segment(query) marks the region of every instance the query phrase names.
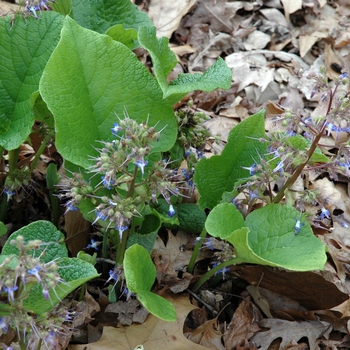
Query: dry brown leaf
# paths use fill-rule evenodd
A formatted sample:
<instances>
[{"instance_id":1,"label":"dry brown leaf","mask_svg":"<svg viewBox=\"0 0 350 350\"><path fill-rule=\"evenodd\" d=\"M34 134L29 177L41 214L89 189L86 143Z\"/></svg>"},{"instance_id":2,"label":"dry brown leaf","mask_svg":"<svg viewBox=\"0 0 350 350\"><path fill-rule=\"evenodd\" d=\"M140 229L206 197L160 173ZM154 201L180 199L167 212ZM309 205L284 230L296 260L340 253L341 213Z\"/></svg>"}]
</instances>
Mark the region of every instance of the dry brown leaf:
<instances>
[{"instance_id":1,"label":"dry brown leaf","mask_svg":"<svg viewBox=\"0 0 350 350\"><path fill-rule=\"evenodd\" d=\"M225 350L222 344L222 334L217 328L217 318L206 321L191 333L189 334L188 339L195 343L203 346L210 349L215 350Z\"/></svg>"},{"instance_id":2,"label":"dry brown leaf","mask_svg":"<svg viewBox=\"0 0 350 350\"><path fill-rule=\"evenodd\" d=\"M152 254L153 261L157 269L157 278L159 282L170 287L170 290L175 293L179 293L188 288L193 276L186 272L183 273L181 278L178 277L179 271L183 271L188 264L192 255L194 243L196 236L190 235L181 231L178 231L176 236L168 229L168 239L166 245L164 243L161 238L157 237ZM200 260L213 254L205 250L200 250L197 260Z\"/></svg>"},{"instance_id":3,"label":"dry brown leaf","mask_svg":"<svg viewBox=\"0 0 350 350\"><path fill-rule=\"evenodd\" d=\"M302 8L302 0L281 0L282 3L284 8L285 16L287 21L290 22L290 14L293 13Z\"/></svg>"},{"instance_id":4,"label":"dry brown leaf","mask_svg":"<svg viewBox=\"0 0 350 350\"><path fill-rule=\"evenodd\" d=\"M350 317L350 299L348 300L347 300L341 304L329 310L336 311L337 311L341 313L342 314L341 318Z\"/></svg>"},{"instance_id":5,"label":"dry brown leaf","mask_svg":"<svg viewBox=\"0 0 350 350\"><path fill-rule=\"evenodd\" d=\"M251 340L263 349L268 349L271 343L278 338L283 338L279 347L280 350L286 349L288 345L292 344L298 341L303 337L307 337L309 342L310 348L312 350L318 349L315 341L330 329L331 325L325 322L315 321L308 321L296 322L274 319L264 319L259 322L259 327L268 328L269 330L256 333Z\"/></svg>"},{"instance_id":6,"label":"dry brown leaf","mask_svg":"<svg viewBox=\"0 0 350 350\"><path fill-rule=\"evenodd\" d=\"M327 34L318 31L314 31L311 35L300 36L299 39L299 43L300 57L302 57L303 58L316 42L322 38L326 38L327 36Z\"/></svg>"},{"instance_id":7,"label":"dry brown leaf","mask_svg":"<svg viewBox=\"0 0 350 350\"><path fill-rule=\"evenodd\" d=\"M325 46L324 57L326 65L326 71L328 78L332 79L332 80L339 77L339 72L335 72L332 68L332 65L335 64L342 66L343 64L338 57L334 52L331 46L331 45L326 43Z\"/></svg>"},{"instance_id":8,"label":"dry brown leaf","mask_svg":"<svg viewBox=\"0 0 350 350\"><path fill-rule=\"evenodd\" d=\"M230 270L249 283L257 285L285 296L296 301L308 310L316 310L329 309L343 302L348 299L348 295L340 291L335 284L326 280L319 274L312 272L289 272L258 265L254 266L232 266Z\"/></svg>"},{"instance_id":9,"label":"dry brown leaf","mask_svg":"<svg viewBox=\"0 0 350 350\"><path fill-rule=\"evenodd\" d=\"M250 298L245 298L238 307L235 312L224 336L225 349L249 349L248 340L256 333L260 330L257 322L261 320L262 316L258 309L250 302Z\"/></svg>"},{"instance_id":10,"label":"dry brown leaf","mask_svg":"<svg viewBox=\"0 0 350 350\"><path fill-rule=\"evenodd\" d=\"M177 321L173 323L160 320L151 314L143 325L135 324L128 326L122 326L117 328L111 327L104 327L103 334L100 340L95 343L80 345L70 345L67 350L131 350L141 344L147 349L157 349L178 350L183 349L204 350L207 349L190 341L183 336L183 327L184 321L190 311L196 308L190 304L188 295L184 294L182 295L175 295L167 296L167 299L174 304L177 314Z\"/></svg>"},{"instance_id":11,"label":"dry brown leaf","mask_svg":"<svg viewBox=\"0 0 350 350\"><path fill-rule=\"evenodd\" d=\"M148 12L149 16L152 20L157 29L157 34L160 38L164 36L170 38L172 34L178 27L183 16L193 7L197 0L178 0L174 1L152 0L149 5Z\"/></svg>"}]
</instances>

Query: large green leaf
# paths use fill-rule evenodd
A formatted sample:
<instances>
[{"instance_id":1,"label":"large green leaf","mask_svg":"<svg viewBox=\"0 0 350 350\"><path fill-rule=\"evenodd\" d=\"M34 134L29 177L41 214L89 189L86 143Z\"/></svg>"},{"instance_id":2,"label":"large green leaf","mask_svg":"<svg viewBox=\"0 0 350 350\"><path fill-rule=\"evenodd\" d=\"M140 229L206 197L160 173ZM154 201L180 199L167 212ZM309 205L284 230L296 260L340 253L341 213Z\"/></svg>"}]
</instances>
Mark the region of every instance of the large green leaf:
<instances>
[{"instance_id":1,"label":"large green leaf","mask_svg":"<svg viewBox=\"0 0 350 350\"><path fill-rule=\"evenodd\" d=\"M97 152L92 146L100 148L101 144L97 140L112 140L111 128L118 120L115 113L122 117L126 109L130 117L140 122L148 120L149 126L155 126L157 130L163 129L160 139L155 145L154 151L164 151L170 149L175 142L177 129L173 111L170 105L163 100L159 86L154 78L131 51L123 45L107 36L80 27L70 18L66 17L59 44L53 53L44 71L40 84L40 92L48 107L54 115L57 133L56 146L65 159L85 168L91 164L89 156L96 156Z\"/></svg>"},{"instance_id":2,"label":"large green leaf","mask_svg":"<svg viewBox=\"0 0 350 350\"><path fill-rule=\"evenodd\" d=\"M138 10L137 6L133 4L130 0L72 0L72 9L71 16L77 23L83 27L102 33L106 32L108 29L116 24L122 24L126 28L133 28L137 30L140 26L154 26L147 14Z\"/></svg>"},{"instance_id":3,"label":"large green leaf","mask_svg":"<svg viewBox=\"0 0 350 350\"><path fill-rule=\"evenodd\" d=\"M221 155L215 156L208 159L203 159L197 164L194 179L200 195L199 204L201 208L212 208L219 203L225 191L232 191L235 182L239 179L249 177L249 172L242 167L249 167L258 161L260 156L262 157L266 154L267 150L266 144L257 141L265 136L264 121L264 112L263 110L246 119L233 128L229 134L228 141Z\"/></svg>"},{"instance_id":4,"label":"large green leaf","mask_svg":"<svg viewBox=\"0 0 350 350\"><path fill-rule=\"evenodd\" d=\"M41 75L46 64L59 39L64 17L57 13L48 11L42 13L39 20L31 16L24 19L21 15L17 15L13 25L11 24L12 16L0 17L0 60L1 64L0 75L0 145L9 150L17 148L25 141L29 134L34 121L34 117L31 111L30 99L31 94L38 90L39 82Z\"/></svg>"},{"instance_id":5,"label":"large green leaf","mask_svg":"<svg viewBox=\"0 0 350 350\"><path fill-rule=\"evenodd\" d=\"M319 239L315 237L308 221L294 208L279 204L273 204L256 210L248 215L245 223L246 227L234 230L228 236L228 231L235 228L238 224L235 223L236 218L228 210L230 204L220 204L211 212L208 218L208 231L212 236L219 237L228 241L234 246L236 257L234 263L252 263L279 267L295 271L306 271L323 269L327 260L326 251L326 247ZM300 222L300 232L295 228L298 221Z\"/></svg>"},{"instance_id":6,"label":"large green leaf","mask_svg":"<svg viewBox=\"0 0 350 350\"><path fill-rule=\"evenodd\" d=\"M3 247L1 254L8 255L14 254L18 256L19 252L18 248L15 246L10 244L11 240L15 239L19 236L23 236L25 242L36 240L41 240L43 244L39 249L29 252L32 256L37 257L41 255L40 260L46 263L58 258L68 257L68 252L64 240L64 235L49 221L40 220L29 224L11 234ZM44 250L46 254L42 254Z\"/></svg>"},{"instance_id":7,"label":"large green leaf","mask_svg":"<svg viewBox=\"0 0 350 350\"><path fill-rule=\"evenodd\" d=\"M65 258L57 260L60 267L58 271L61 277L65 282L55 287L55 290L50 290L50 296L47 300L43 297L41 284L37 283L32 287L28 298L24 300L24 307L34 312L35 314L40 315L53 309L53 307L69 294L84 283L99 276L99 275L93 265L87 262L77 258Z\"/></svg>"}]
</instances>

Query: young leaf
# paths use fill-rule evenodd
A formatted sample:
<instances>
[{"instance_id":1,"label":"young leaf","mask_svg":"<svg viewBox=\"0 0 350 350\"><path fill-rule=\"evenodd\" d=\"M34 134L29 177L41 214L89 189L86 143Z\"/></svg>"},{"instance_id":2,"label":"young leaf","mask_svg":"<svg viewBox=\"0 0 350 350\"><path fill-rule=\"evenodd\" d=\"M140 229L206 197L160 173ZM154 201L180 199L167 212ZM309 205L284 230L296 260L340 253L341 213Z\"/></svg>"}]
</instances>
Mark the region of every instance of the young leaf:
<instances>
[{"instance_id":1,"label":"young leaf","mask_svg":"<svg viewBox=\"0 0 350 350\"><path fill-rule=\"evenodd\" d=\"M140 44L150 53L152 60L155 75L159 84L165 96L168 88L167 79L168 75L177 64L177 60L175 54L170 49L168 45L169 41L168 38L163 37L158 39L156 37L156 27L141 27L139 30L138 37Z\"/></svg>"},{"instance_id":2,"label":"young leaf","mask_svg":"<svg viewBox=\"0 0 350 350\"><path fill-rule=\"evenodd\" d=\"M175 322L177 318L175 309L173 304L167 300L160 296L152 292L148 291L140 291L137 294L137 298L147 310L155 316L163 320L170 322Z\"/></svg>"},{"instance_id":3,"label":"young leaf","mask_svg":"<svg viewBox=\"0 0 350 350\"><path fill-rule=\"evenodd\" d=\"M40 240L46 244L40 247L40 248L30 252L28 254L38 257L42 254L41 261L46 263L58 258L68 257L68 252L64 240L64 236L50 221L38 220L16 231L9 236L2 250L2 254L8 255L12 254L19 255L18 247L10 244L10 241L20 235L24 237L24 241L27 242L31 240ZM41 253L45 250L45 254Z\"/></svg>"},{"instance_id":4,"label":"young leaf","mask_svg":"<svg viewBox=\"0 0 350 350\"><path fill-rule=\"evenodd\" d=\"M232 232L245 226L244 218L240 212L233 204L228 203L224 203L216 206L209 214L205 223L206 230L211 236L215 237L219 237L222 239L226 239Z\"/></svg>"},{"instance_id":5,"label":"young leaf","mask_svg":"<svg viewBox=\"0 0 350 350\"><path fill-rule=\"evenodd\" d=\"M0 237L6 234L7 232L7 228L3 222L1 220L0 223Z\"/></svg>"},{"instance_id":6,"label":"young leaf","mask_svg":"<svg viewBox=\"0 0 350 350\"><path fill-rule=\"evenodd\" d=\"M326 247L319 239L315 237L309 223L295 208L277 204L273 204L256 210L249 214L246 220L246 227L233 232L226 240L234 246L237 257L237 263L246 262L272 266L276 266L295 271L299 271L322 270L327 260L326 251ZM301 222L300 231L297 232L295 226L298 220Z\"/></svg>"},{"instance_id":7,"label":"young leaf","mask_svg":"<svg viewBox=\"0 0 350 350\"><path fill-rule=\"evenodd\" d=\"M29 134L34 121L34 117L31 111L31 107L30 100L31 94L38 90L39 82L41 76L44 68L52 52L58 43L63 22L63 16L54 12L44 11L39 20L31 16L23 20L22 15L17 15L15 19L14 25L11 24L12 16L0 17L0 36L2 39L0 43L0 59L1 63L0 76L0 145L8 150L16 149L25 141Z\"/></svg>"},{"instance_id":8,"label":"young leaf","mask_svg":"<svg viewBox=\"0 0 350 350\"><path fill-rule=\"evenodd\" d=\"M122 24L116 24L116 25L108 29L106 33L108 35L115 40L123 44L129 48L131 51L139 46L136 44L137 38L137 30L131 28L127 29L126 30Z\"/></svg>"},{"instance_id":9,"label":"young leaf","mask_svg":"<svg viewBox=\"0 0 350 350\"><path fill-rule=\"evenodd\" d=\"M50 296L48 300L45 299L42 293L42 285L38 282L31 288L29 296L24 301L24 307L34 312L35 314L40 315L53 309L53 307L69 294L84 283L99 276L99 275L93 265L87 262L77 258L65 258L57 260L60 267L58 271L61 278L67 283L61 283L54 289L56 291L50 290Z\"/></svg>"},{"instance_id":10,"label":"young leaf","mask_svg":"<svg viewBox=\"0 0 350 350\"><path fill-rule=\"evenodd\" d=\"M197 164L194 179L200 195L199 204L201 208L212 208L220 202L224 191L232 191L235 182L241 178L247 178L250 172L241 167L249 167L258 161L260 156L263 157L267 152L266 144L256 140L265 136L264 121L264 110L263 110L246 119L233 128L229 134L228 141L221 155L215 156L208 159L203 159Z\"/></svg>"},{"instance_id":11,"label":"young leaf","mask_svg":"<svg viewBox=\"0 0 350 350\"><path fill-rule=\"evenodd\" d=\"M100 33L105 33L108 29L116 24L123 24L124 28L133 28L137 30L141 26L154 26L147 14L139 10L137 6L133 4L130 0L72 0L72 8L71 17L82 27L93 30Z\"/></svg>"},{"instance_id":12,"label":"young leaf","mask_svg":"<svg viewBox=\"0 0 350 350\"><path fill-rule=\"evenodd\" d=\"M131 293L136 293L136 296L147 310L159 318L171 322L176 321L176 314L174 306L170 302L154 293L150 292L150 290L154 282L156 275L156 269L152 261L148 252L141 246L136 244L125 250L124 265L124 272L127 285L128 288Z\"/></svg>"},{"instance_id":13,"label":"young leaf","mask_svg":"<svg viewBox=\"0 0 350 350\"><path fill-rule=\"evenodd\" d=\"M149 291L153 285L156 275L156 269L153 263L147 250L138 244L136 244L128 248L125 252L124 263L124 271L125 277L127 284L128 289L133 293L137 293L140 291Z\"/></svg>"},{"instance_id":14,"label":"young leaf","mask_svg":"<svg viewBox=\"0 0 350 350\"><path fill-rule=\"evenodd\" d=\"M194 90L211 91L219 88L222 89L228 89L231 87L232 77L232 72L223 59L219 57L216 63L210 67L207 71L202 74L201 73L189 74L180 74L178 78L172 81L168 87L164 96L170 104L174 104L178 101L188 93Z\"/></svg>"},{"instance_id":15,"label":"young leaf","mask_svg":"<svg viewBox=\"0 0 350 350\"><path fill-rule=\"evenodd\" d=\"M101 144L96 140L112 140L111 128L118 119L115 114L116 112L121 118L126 110L131 118L141 123L148 120L148 124L159 130L163 129L160 139L153 147L153 151L165 151L171 148L175 141L177 129L173 111L170 105L163 100L161 91L156 81L146 68L128 48L106 36L80 27L71 19L67 17L62 29L61 40L52 55L46 67L40 82L40 92L43 99L54 116L57 130L56 147L66 160L86 168L92 163L88 156L97 156L97 152L93 147L100 148Z\"/></svg>"}]
</instances>

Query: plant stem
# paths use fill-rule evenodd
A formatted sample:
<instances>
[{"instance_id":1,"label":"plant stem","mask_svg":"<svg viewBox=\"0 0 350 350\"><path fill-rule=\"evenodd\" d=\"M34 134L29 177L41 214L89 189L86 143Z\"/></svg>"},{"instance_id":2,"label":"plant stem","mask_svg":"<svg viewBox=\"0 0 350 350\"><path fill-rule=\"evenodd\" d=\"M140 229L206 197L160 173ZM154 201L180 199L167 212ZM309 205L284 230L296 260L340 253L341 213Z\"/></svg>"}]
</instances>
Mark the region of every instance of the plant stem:
<instances>
[{"instance_id":1,"label":"plant stem","mask_svg":"<svg viewBox=\"0 0 350 350\"><path fill-rule=\"evenodd\" d=\"M245 261L243 261L236 257L236 258L226 261L218 265L211 269L203 275L201 277L194 285L191 289L195 294L203 284L211 277L220 270L231 265L244 262Z\"/></svg>"},{"instance_id":2,"label":"plant stem","mask_svg":"<svg viewBox=\"0 0 350 350\"><path fill-rule=\"evenodd\" d=\"M199 239L196 244L193 251L190 261L188 265L187 270L190 274L193 274L193 271L196 260L198 256L199 251L202 245L202 242L205 237L207 233L206 229L204 227L199 237L198 237Z\"/></svg>"},{"instance_id":3,"label":"plant stem","mask_svg":"<svg viewBox=\"0 0 350 350\"><path fill-rule=\"evenodd\" d=\"M18 159L19 154L20 152L20 148L19 148L12 150L8 151L9 173L11 173L17 169Z\"/></svg>"},{"instance_id":4,"label":"plant stem","mask_svg":"<svg viewBox=\"0 0 350 350\"><path fill-rule=\"evenodd\" d=\"M122 235L122 239L119 244L116 258L116 262L117 266L123 264L124 255L127 243L128 236L129 234L129 230L125 230Z\"/></svg>"},{"instance_id":5,"label":"plant stem","mask_svg":"<svg viewBox=\"0 0 350 350\"><path fill-rule=\"evenodd\" d=\"M135 187L136 178L138 169L138 168L135 164L135 168L133 173L133 177L130 183L128 193L128 197L132 197L134 193Z\"/></svg>"},{"instance_id":6,"label":"plant stem","mask_svg":"<svg viewBox=\"0 0 350 350\"><path fill-rule=\"evenodd\" d=\"M40 147L36 153L36 154L31 164L30 170L32 171L34 170L37 163L39 159L42 154L48 143L51 138L51 135L47 135L42 142L40 146Z\"/></svg>"},{"instance_id":7,"label":"plant stem","mask_svg":"<svg viewBox=\"0 0 350 350\"><path fill-rule=\"evenodd\" d=\"M325 129L327 120L325 119L321 127L319 132L315 137L308 151L307 157L306 161L299 165L293 174L286 182L282 188L274 198L272 202L273 203L279 203L284 196L285 195L285 191L289 189L294 183L300 175L312 156L316 149L323 134L324 130ZM339 85L336 85L334 92L330 92L330 100L328 106L327 111L325 115L327 116L331 110L333 99Z\"/></svg>"}]
</instances>

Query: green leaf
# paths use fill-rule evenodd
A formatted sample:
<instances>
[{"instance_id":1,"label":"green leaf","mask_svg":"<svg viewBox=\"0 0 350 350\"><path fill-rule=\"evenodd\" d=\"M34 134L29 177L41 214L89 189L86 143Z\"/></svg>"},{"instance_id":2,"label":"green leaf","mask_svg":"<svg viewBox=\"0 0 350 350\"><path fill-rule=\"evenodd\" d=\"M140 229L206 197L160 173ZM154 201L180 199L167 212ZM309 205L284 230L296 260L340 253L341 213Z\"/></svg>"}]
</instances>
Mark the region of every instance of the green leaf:
<instances>
[{"instance_id":1,"label":"green leaf","mask_svg":"<svg viewBox=\"0 0 350 350\"><path fill-rule=\"evenodd\" d=\"M50 3L50 8L51 6L52 10L62 14L63 15L70 15L70 14L72 10L72 0L61 0L59 1Z\"/></svg>"},{"instance_id":2,"label":"green leaf","mask_svg":"<svg viewBox=\"0 0 350 350\"><path fill-rule=\"evenodd\" d=\"M137 299L141 302L146 309L155 316L163 320L170 322L175 322L177 317L176 318L176 313L174 305L170 302L162 297L156 294L149 291L140 291L137 295Z\"/></svg>"},{"instance_id":3,"label":"green leaf","mask_svg":"<svg viewBox=\"0 0 350 350\"><path fill-rule=\"evenodd\" d=\"M19 251L16 246L10 244L10 241L20 235L24 237L24 241L27 242L33 240L41 240L44 244L40 246L40 248L29 252L28 254L38 258L41 254L40 260L46 263L55 259L66 257L68 256L68 252L64 242L65 237L50 221L39 220L29 224L11 234L5 244L2 250L2 254L10 255L11 254L19 255ZM45 255L41 253L45 251Z\"/></svg>"},{"instance_id":4,"label":"green leaf","mask_svg":"<svg viewBox=\"0 0 350 350\"><path fill-rule=\"evenodd\" d=\"M176 208L179 221L179 229L185 232L190 233L200 233L203 229L205 224L206 218L207 220L206 213L202 210L201 210L197 204L187 203L182 203L178 205L177 204Z\"/></svg>"},{"instance_id":5,"label":"green leaf","mask_svg":"<svg viewBox=\"0 0 350 350\"><path fill-rule=\"evenodd\" d=\"M227 239L228 235L229 237L233 231L240 229L245 226L244 218L240 212L233 204L228 203L224 203L216 206L209 214L205 223L205 227L207 231L211 236L215 237L219 237L222 239Z\"/></svg>"},{"instance_id":6,"label":"green leaf","mask_svg":"<svg viewBox=\"0 0 350 350\"><path fill-rule=\"evenodd\" d=\"M149 291L153 285L156 275L156 269L153 263L147 250L138 244L136 244L125 250L124 265L124 271L125 277L127 284L128 289L133 293L137 293L140 291Z\"/></svg>"},{"instance_id":7,"label":"green leaf","mask_svg":"<svg viewBox=\"0 0 350 350\"><path fill-rule=\"evenodd\" d=\"M137 43L137 30L131 28L127 29L126 30L122 24L118 24L114 26L107 30L106 34L108 35L115 40L123 44L129 48L131 50L132 50L138 47Z\"/></svg>"},{"instance_id":8,"label":"green leaf","mask_svg":"<svg viewBox=\"0 0 350 350\"><path fill-rule=\"evenodd\" d=\"M203 159L197 164L194 179L200 195L199 204L201 208L212 208L221 201L222 196L225 191L232 191L235 182L239 179L249 177L249 171L241 167L249 167L256 162L259 157L263 157L267 152L266 144L257 140L265 136L264 123L264 110L263 110L246 119L240 123L230 131L227 143L221 155L215 156L208 159Z\"/></svg>"},{"instance_id":9,"label":"green leaf","mask_svg":"<svg viewBox=\"0 0 350 350\"><path fill-rule=\"evenodd\" d=\"M6 225L2 222L0 220L0 237L6 234L7 233L7 229Z\"/></svg>"},{"instance_id":10,"label":"green leaf","mask_svg":"<svg viewBox=\"0 0 350 350\"><path fill-rule=\"evenodd\" d=\"M170 104L174 104L178 101L188 93L194 90L211 91L219 88L222 89L228 89L231 87L232 77L232 72L223 59L219 57L216 63L210 67L207 71L202 74L198 73L192 74L180 74L176 80L172 80L164 96L168 100Z\"/></svg>"},{"instance_id":11,"label":"green leaf","mask_svg":"<svg viewBox=\"0 0 350 350\"><path fill-rule=\"evenodd\" d=\"M171 148L176 138L177 128L173 110L162 98L162 92L154 78L131 51L118 42L112 40L109 36L100 34L80 27L71 19L67 17L62 29L61 40L52 55L44 71L40 84L40 92L43 99L54 116L57 129L56 146L63 157L69 161L85 168L91 165L92 160L88 156L97 156L97 152L93 147L100 148L101 144L97 140L111 141L113 137L110 129L117 120L116 113L121 117L126 110L130 117L140 123L147 120L150 126L154 126L158 130L164 129L158 142L154 144L153 151L165 151Z\"/></svg>"},{"instance_id":12,"label":"green leaf","mask_svg":"<svg viewBox=\"0 0 350 350\"><path fill-rule=\"evenodd\" d=\"M308 149L311 145L311 141L307 139L300 135L296 135L294 136L290 136L286 141L287 145L290 145L297 150L304 150ZM315 151L312 155L309 161L310 164L319 163L325 163L329 162L329 160L322 152L318 146Z\"/></svg>"},{"instance_id":13,"label":"green leaf","mask_svg":"<svg viewBox=\"0 0 350 350\"><path fill-rule=\"evenodd\" d=\"M326 246L316 237L315 237L308 221L294 208L278 204L272 204L254 211L247 216L246 223L247 227L233 232L226 240L234 245L237 258L237 263L242 262L281 267L289 270L298 271L322 270L327 260L326 251ZM298 219L301 223L301 228L299 233L295 235L295 224Z\"/></svg>"},{"instance_id":14,"label":"green leaf","mask_svg":"<svg viewBox=\"0 0 350 350\"><path fill-rule=\"evenodd\" d=\"M170 50L169 45L168 47L169 42L168 38L164 37L157 39L156 36L156 27L141 27L139 30L139 41L142 46L150 53L152 60L155 75L162 90L165 96L168 88L167 79L168 75L176 65L177 61L176 56L173 51Z\"/></svg>"},{"instance_id":15,"label":"green leaf","mask_svg":"<svg viewBox=\"0 0 350 350\"><path fill-rule=\"evenodd\" d=\"M63 258L58 261L60 277L66 282L64 283L60 283L54 290L50 290L50 297L47 301L43 296L41 283L37 283L32 287L28 298L24 300L24 307L32 311L39 316L53 309L60 301L77 288L88 281L99 276L99 275L93 265L87 262L77 258Z\"/></svg>"},{"instance_id":16,"label":"green leaf","mask_svg":"<svg viewBox=\"0 0 350 350\"><path fill-rule=\"evenodd\" d=\"M138 244L145 248L149 253L151 253L155 243L157 235L157 232L153 232L146 234L140 234L136 232L133 232L128 238L127 247L130 247L135 244Z\"/></svg>"},{"instance_id":17,"label":"green leaf","mask_svg":"<svg viewBox=\"0 0 350 350\"><path fill-rule=\"evenodd\" d=\"M71 17L81 26L95 31L101 33L105 33L108 29L116 24L123 24L124 28L133 28L137 30L141 26L153 26L152 22L146 13L140 11L137 6L133 4L130 0L72 0L72 8Z\"/></svg>"},{"instance_id":18,"label":"green leaf","mask_svg":"<svg viewBox=\"0 0 350 350\"><path fill-rule=\"evenodd\" d=\"M45 123L52 129L54 129L54 121L52 113L51 113L47 107L46 103L42 100L41 96L38 91L31 95L30 102L30 103L35 119L41 121Z\"/></svg>"},{"instance_id":19,"label":"green leaf","mask_svg":"<svg viewBox=\"0 0 350 350\"><path fill-rule=\"evenodd\" d=\"M31 110L30 98L33 93L38 90L39 82L41 76L44 68L51 54L58 42L64 18L60 14L50 11L46 11L41 13L40 20L30 16L23 20L22 15L17 15L15 21L15 26L11 24L12 16L0 17L0 37L3 38L0 43L0 59L1 63L0 76L0 145L8 150L16 149L25 141L29 134L34 121L34 117Z\"/></svg>"}]
</instances>

